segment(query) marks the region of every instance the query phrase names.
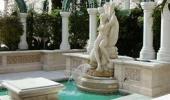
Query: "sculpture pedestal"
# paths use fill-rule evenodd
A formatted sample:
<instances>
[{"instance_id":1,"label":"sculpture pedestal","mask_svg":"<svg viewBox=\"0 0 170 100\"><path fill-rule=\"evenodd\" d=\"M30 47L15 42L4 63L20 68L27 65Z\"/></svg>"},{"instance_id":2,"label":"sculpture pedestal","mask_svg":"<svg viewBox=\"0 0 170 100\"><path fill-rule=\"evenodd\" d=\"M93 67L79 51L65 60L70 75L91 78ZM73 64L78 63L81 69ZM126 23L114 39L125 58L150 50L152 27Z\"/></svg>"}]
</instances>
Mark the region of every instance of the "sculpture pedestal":
<instances>
[{"instance_id":1,"label":"sculpture pedestal","mask_svg":"<svg viewBox=\"0 0 170 100\"><path fill-rule=\"evenodd\" d=\"M89 69L87 72L88 75L96 77L110 77L114 76L114 71L113 70L105 71L100 72L95 70L96 69Z\"/></svg>"},{"instance_id":2,"label":"sculpture pedestal","mask_svg":"<svg viewBox=\"0 0 170 100\"><path fill-rule=\"evenodd\" d=\"M84 77L79 77L76 84L79 89L90 92L101 93L112 93L118 91L118 81L112 78L113 77L108 78L100 77L86 76L82 76Z\"/></svg>"},{"instance_id":3,"label":"sculpture pedestal","mask_svg":"<svg viewBox=\"0 0 170 100\"><path fill-rule=\"evenodd\" d=\"M50 80L43 78L27 78L29 79L13 80L9 81L5 81L1 84L9 90L9 94L10 98L8 99L15 100L55 100L57 99L57 95L58 91L62 89L64 86L62 84L54 82Z\"/></svg>"}]
</instances>

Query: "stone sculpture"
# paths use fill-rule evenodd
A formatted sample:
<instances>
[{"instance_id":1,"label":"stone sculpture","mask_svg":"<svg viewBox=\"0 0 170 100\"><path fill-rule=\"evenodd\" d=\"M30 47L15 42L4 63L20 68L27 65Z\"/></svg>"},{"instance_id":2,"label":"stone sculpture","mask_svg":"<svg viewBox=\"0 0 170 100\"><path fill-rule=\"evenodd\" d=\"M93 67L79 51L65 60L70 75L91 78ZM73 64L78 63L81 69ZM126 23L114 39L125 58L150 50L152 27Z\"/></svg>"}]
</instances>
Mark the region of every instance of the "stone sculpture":
<instances>
[{"instance_id":1,"label":"stone sculpture","mask_svg":"<svg viewBox=\"0 0 170 100\"><path fill-rule=\"evenodd\" d=\"M101 9L101 7L98 9L100 14L100 24L98 28L98 35L94 43L94 46L91 52L90 53L90 64L86 64L80 65L75 73L79 72L79 75L77 74L74 75L77 87L81 89L82 90L98 93L112 93L118 91L119 85L118 87L118 82L114 77L114 71L112 63L111 64L110 59L112 59L117 58L118 52L117 54L117 49L115 45L118 39L119 24L116 15L115 17L114 4L112 3L106 3ZM82 69L83 71L79 70Z\"/></svg>"},{"instance_id":2,"label":"stone sculpture","mask_svg":"<svg viewBox=\"0 0 170 100\"><path fill-rule=\"evenodd\" d=\"M111 59L117 58L118 53L117 52L117 47L115 46L117 42L118 39L119 25L117 18L115 14L114 7L114 3L107 3L103 6L104 8L104 9L102 13L100 15L100 24L98 28L98 35L96 39L94 44L94 48L92 50L90 54L90 62L91 68L92 69L88 70L88 74L92 75L93 76L99 76L103 77L112 76L113 72L112 71L112 66L110 62L110 58Z\"/></svg>"}]
</instances>

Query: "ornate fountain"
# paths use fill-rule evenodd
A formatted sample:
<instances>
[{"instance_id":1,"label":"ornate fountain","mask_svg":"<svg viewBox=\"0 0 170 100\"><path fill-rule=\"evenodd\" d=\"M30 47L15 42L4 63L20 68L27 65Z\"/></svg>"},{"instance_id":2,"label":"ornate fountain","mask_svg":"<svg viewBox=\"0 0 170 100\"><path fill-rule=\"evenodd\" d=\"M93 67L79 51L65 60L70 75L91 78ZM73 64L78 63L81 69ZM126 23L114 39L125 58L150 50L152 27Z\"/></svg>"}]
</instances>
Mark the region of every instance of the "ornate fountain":
<instances>
[{"instance_id":1,"label":"ornate fountain","mask_svg":"<svg viewBox=\"0 0 170 100\"><path fill-rule=\"evenodd\" d=\"M75 80L76 80L77 87L83 90L100 93L109 93L114 92L118 90L118 82L114 77L114 72L113 63L111 63L111 59L116 59L118 56L117 47L115 46L117 42L118 39L119 25L117 18L115 15L114 7L114 3L111 2L109 3L104 4L102 11L101 8L99 9L100 15L100 24L98 28L99 33L95 41L94 46L90 54L90 62L88 66L89 66L83 75L79 75Z\"/></svg>"}]
</instances>

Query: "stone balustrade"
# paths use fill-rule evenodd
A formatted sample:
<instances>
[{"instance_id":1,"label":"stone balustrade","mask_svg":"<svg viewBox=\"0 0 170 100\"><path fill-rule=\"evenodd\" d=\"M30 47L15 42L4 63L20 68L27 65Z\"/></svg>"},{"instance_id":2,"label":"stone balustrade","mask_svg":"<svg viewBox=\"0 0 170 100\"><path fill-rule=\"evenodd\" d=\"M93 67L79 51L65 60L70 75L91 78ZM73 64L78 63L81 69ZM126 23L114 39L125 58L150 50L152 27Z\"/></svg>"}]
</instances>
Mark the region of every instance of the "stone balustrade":
<instances>
[{"instance_id":1,"label":"stone balustrade","mask_svg":"<svg viewBox=\"0 0 170 100\"><path fill-rule=\"evenodd\" d=\"M0 73L10 73L19 72L28 71L45 70L47 71L52 70L64 70L66 66L66 60L65 56L62 55L62 53L68 53L82 51L80 50L69 50L65 51L61 50L34 50L30 51L10 51L0 52Z\"/></svg>"}]
</instances>

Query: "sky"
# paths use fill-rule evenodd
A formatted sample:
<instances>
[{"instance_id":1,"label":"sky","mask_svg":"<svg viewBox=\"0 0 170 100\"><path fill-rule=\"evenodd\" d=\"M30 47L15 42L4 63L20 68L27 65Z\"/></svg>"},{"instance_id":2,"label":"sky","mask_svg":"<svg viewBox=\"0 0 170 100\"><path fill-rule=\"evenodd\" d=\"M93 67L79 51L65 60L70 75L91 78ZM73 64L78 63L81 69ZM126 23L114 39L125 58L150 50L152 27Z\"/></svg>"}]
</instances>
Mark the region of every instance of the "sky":
<instances>
[{"instance_id":1,"label":"sky","mask_svg":"<svg viewBox=\"0 0 170 100\"><path fill-rule=\"evenodd\" d=\"M4 7L4 0L0 0L0 11L3 11Z\"/></svg>"}]
</instances>

